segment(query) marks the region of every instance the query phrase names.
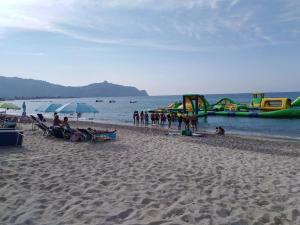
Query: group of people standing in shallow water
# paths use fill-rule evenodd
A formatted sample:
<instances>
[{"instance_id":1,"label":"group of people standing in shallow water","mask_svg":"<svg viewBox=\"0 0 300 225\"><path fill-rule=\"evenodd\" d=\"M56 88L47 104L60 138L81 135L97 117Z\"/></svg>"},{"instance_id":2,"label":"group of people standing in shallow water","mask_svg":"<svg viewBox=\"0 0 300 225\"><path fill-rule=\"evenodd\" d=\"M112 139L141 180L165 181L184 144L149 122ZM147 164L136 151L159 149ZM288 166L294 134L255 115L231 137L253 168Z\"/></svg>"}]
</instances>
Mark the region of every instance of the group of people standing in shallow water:
<instances>
[{"instance_id":1,"label":"group of people standing in shallow water","mask_svg":"<svg viewBox=\"0 0 300 225\"><path fill-rule=\"evenodd\" d=\"M194 113L191 117L187 114L184 115L180 113L175 114L177 113L172 112L166 113L152 112L149 116L148 112L141 111L140 114L138 111L134 111L133 116L134 125L143 125L148 126L150 123L150 119L152 125L163 125L167 124L170 129L173 123L175 123L175 122L177 118L178 123L178 130L181 130L184 123L184 129L188 129L192 128L193 132L198 130L198 118L196 114Z\"/></svg>"}]
</instances>

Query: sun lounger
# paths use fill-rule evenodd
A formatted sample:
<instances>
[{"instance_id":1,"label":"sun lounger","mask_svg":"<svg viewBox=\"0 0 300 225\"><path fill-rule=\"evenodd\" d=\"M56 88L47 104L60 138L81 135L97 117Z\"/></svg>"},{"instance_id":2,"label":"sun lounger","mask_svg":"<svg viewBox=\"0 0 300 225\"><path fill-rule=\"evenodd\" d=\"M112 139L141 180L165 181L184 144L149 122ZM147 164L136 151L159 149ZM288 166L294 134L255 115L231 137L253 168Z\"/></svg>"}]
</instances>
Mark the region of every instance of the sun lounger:
<instances>
[{"instance_id":1,"label":"sun lounger","mask_svg":"<svg viewBox=\"0 0 300 225\"><path fill-rule=\"evenodd\" d=\"M85 141L92 141L93 137L93 135L86 129L82 129L78 128L77 131L79 131L82 135L82 140Z\"/></svg>"},{"instance_id":2,"label":"sun lounger","mask_svg":"<svg viewBox=\"0 0 300 225\"><path fill-rule=\"evenodd\" d=\"M101 141L112 140L116 140L117 136L117 130L110 131L106 130L94 130L89 128L85 130L90 134L92 138L91 141Z\"/></svg>"},{"instance_id":3,"label":"sun lounger","mask_svg":"<svg viewBox=\"0 0 300 225\"><path fill-rule=\"evenodd\" d=\"M5 129L0 129L0 146L22 146L23 138L24 136L22 131L20 131L13 129L7 129L3 128Z\"/></svg>"}]
</instances>

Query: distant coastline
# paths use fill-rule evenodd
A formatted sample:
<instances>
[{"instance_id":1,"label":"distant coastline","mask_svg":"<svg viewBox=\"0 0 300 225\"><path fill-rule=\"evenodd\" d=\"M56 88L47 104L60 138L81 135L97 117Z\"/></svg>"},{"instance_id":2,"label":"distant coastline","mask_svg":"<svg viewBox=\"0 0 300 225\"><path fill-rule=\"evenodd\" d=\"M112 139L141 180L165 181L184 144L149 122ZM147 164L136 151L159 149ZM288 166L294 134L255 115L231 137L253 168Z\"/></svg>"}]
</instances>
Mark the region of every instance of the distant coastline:
<instances>
[{"instance_id":1,"label":"distant coastline","mask_svg":"<svg viewBox=\"0 0 300 225\"><path fill-rule=\"evenodd\" d=\"M95 83L83 86L74 87L72 86L66 86L54 84L45 81L30 79L24 79L16 77L8 77L0 76L0 99L5 100L24 100L33 99L56 98L73 98L96 97L118 97L141 96L148 96L147 90L140 90L135 87L131 86L127 86L110 83L106 81L99 83Z\"/></svg>"}]
</instances>

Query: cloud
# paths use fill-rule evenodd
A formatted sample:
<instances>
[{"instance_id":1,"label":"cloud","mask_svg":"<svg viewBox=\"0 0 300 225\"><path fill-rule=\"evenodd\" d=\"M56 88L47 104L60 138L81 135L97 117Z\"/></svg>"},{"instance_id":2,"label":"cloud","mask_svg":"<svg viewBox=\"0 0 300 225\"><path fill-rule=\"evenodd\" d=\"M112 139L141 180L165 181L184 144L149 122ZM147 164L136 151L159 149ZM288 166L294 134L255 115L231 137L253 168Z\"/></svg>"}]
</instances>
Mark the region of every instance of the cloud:
<instances>
[{"instance_id":1,"label":"cloud","mask_svg":"<svg viewBox=\"0 0 300 225\"><path fill-rule=\"evenodd\" d=\"M165 1L157 0L102 0L100 4L105 7L113 7L132 8L136 8L157 9L170 9L179 8L184 9L201 8L203 7L216 8L219 2L223 1L221 0L163 0Z\"/></svg>"},{"instance_id":2,"label":"cloud","mask_svg":"<svg viewBox=\"0 0 300 225\"><path fill-rule=\"evenodd\" d=\"M187 51L206 51L215 47L232 46L260 46L266 44L282 43L282 40L278 40L278 24L266 23L261 15L268 13L270 22L275 16L268 12L271 5L258 4L247 4L243 1L237 0L118 0L50 0L46 1L34 0L0 0L0 38L5 37L5 33L11 30L48 32L63 35L70 38L90 43L108 45L118 45L131 47L150 48L162 50ZM298 0L279 0L281 11L281 20L287 23L300 19L300 4ZM292 26L290 30L298 30Z\"/></svg>"},{"instance_id":3,"label":"cloud","mask_svg":"<svg viewBox=\"0 0 300 225\"><path fill-rule=\"evenodd\" d=\"M298 0L286 0L286 2L283 8L282 7L282 12L279 16L279 20L282 22L287 22L300 21L300 1Z\"/></svg>"}]
</instances>

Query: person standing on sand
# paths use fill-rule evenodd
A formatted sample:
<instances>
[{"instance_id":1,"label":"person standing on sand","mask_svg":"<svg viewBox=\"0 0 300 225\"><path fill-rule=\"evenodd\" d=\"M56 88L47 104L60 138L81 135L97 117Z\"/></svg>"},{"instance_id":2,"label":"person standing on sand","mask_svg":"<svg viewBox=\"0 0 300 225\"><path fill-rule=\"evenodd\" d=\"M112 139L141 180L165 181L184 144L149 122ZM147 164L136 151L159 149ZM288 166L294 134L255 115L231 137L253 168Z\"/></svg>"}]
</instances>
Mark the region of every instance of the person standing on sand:
<instances>
[{"instance_id":1,"label":"person standing on sand","mask_svg":"<svg viewBox=\"0 0 300 225\"><path fill-rule=\"evenodd\" d=\"M177 118L178 116L178 130L181 130L182 128L182 124L183 118L181 113L178 113Z\"/></svg>"},{"instance_id":2,"label":"person standing on sand","mask_svg":"<svg viewBox=\"0 0 300 225\"><path fill-rule=\"evenodd\" d=\"M196 114L194 112L191 118L191 123L193 131L194 132L198 130L198 118Z\"/></svg>"},{"instance_id":3,"label":"person standing on sand","mask_svg":"<svg viewBox=\"0 0 300 225\"><path fill-rule=\"evenodd\" d=\"M171 114L169 112L167 115L168 125L169 130L171 128L172 118Z\"/></svg>"},{"instance_id":4,"label":"person standing on sand","mask_svg":"<svg viewBox=\"0 0 300 225\"><path fill-rule=\"evenodd\" d=\"M144 117L145 115L145 125L148 126L149 122L149 116L147 112L146 111Z\"/></svg>"},{"instance_id":5,"label":"person standing on sand","mask_svg":"<svg viewBox=\"0 0 300 225\"><path fill-rule=\"evenodd\" d=\"M185 125L185 129L190 129L190 118L188 114L189 113L187 113L184 119Z\"/></svg>"}]
</instances>

